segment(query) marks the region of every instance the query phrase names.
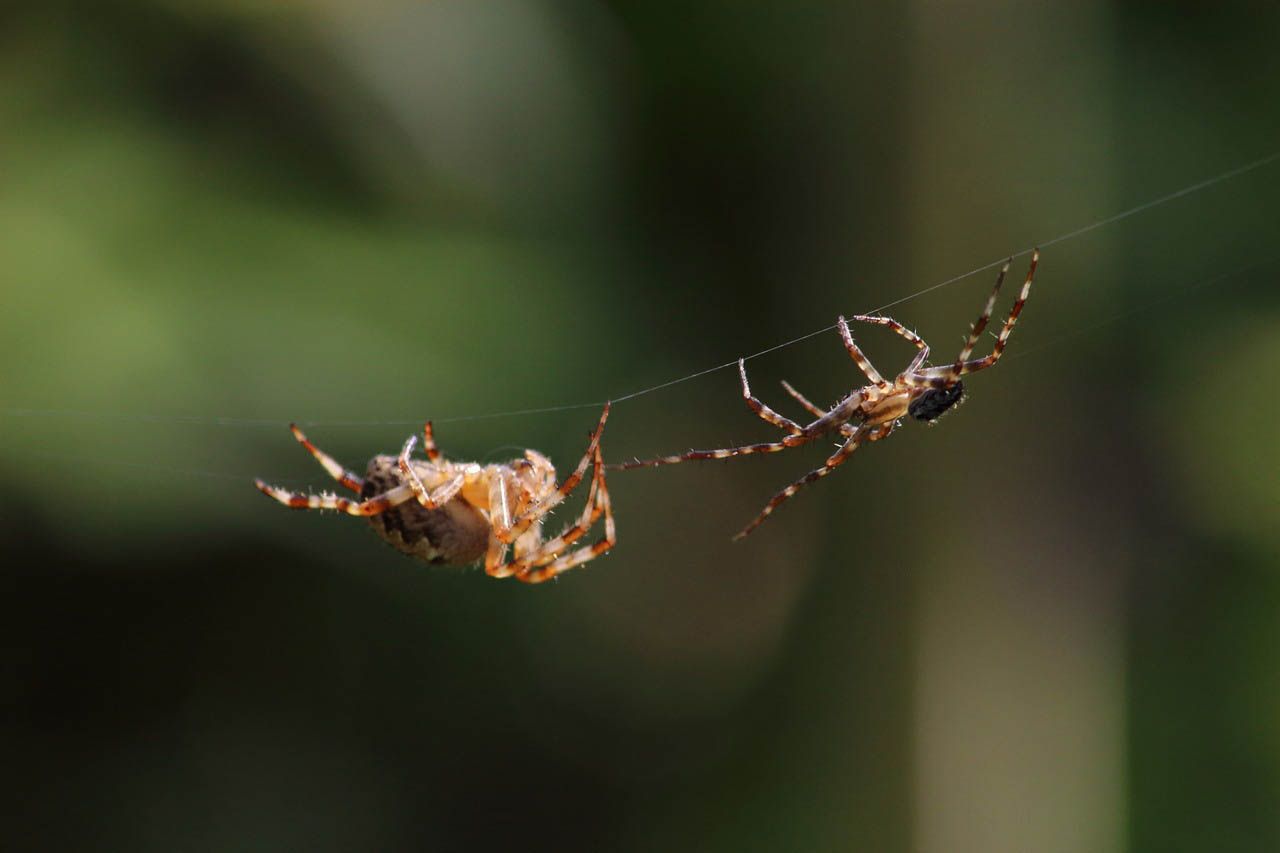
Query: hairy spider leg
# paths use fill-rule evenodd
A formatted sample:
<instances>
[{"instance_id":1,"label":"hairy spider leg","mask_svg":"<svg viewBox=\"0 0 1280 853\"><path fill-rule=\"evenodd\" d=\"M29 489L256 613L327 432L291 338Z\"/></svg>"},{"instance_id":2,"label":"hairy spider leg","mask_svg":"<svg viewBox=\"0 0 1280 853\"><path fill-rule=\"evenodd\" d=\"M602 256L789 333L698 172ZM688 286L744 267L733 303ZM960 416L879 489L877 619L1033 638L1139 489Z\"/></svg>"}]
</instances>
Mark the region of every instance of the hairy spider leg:
<instances>
[{"instance_id":1,"label":"hairy spider leg","mask_svg":"<svg viewBox=\"0 0 1280 853\"><path fill-rule=\"evenodd\" d=\"M959 356L954 364L921 370L908 377L909 385L930 385L934 387L949 387L962 375L985 369L996 363L1001 355L1028 297L1039 259L1039 248L1033 251L1031 263L1022 288L1002 328L992 353L986 357L968 360L978 337L987 324L1006 272L1009 267L1009 261L1004 265L998 278L993 292ZM944 385L940 386L935 381L940 378L946 380Z\"/></svg>"},{"instance_id":2,"label":"hairy spider leg","mask_svg":"<svg viewBox=\"0 0 1280 853\"><path fill-rule=\"evenodd\" d=\"M992 292L981 315L971 328L970 333L952 368L952 375L958 377L963 364L969 359L973 349L989 321L1003 283L1013 260L1009 258L1003 265L999 272Z\"/></svg>"},{"instance_id":3,"label":"hairy spider leg","mask_svg":"<svg viewBox=\"0 0 1280 853\"><path fill-rule=\"evenodd\" d=\"M616 543L616 529L611 509L610 499L606 491L600 499L604 509L606 531L604 537L593 545L580 548L573 552L561 556L549 564L518 575L516 579L529 583L539 583L588 561L609 551Z\"/></svg>"},{"instance_id":4,"label":"hairy spider leg","mask_svg":"<svg viewBox=\"0 0 1280 853\"><path fill-rule=\"evenodd\" d=\"M504 578L516 574L521 568L523 559L543 545L539 529L538 542L532 546L517 536L513 538L510 534L512 527L512 508L508 493L508 480L499 476L490 482L490 512L492 533L485 559L485 570L491 577ZM522 494L516 503L517 518L521 518L531 505L529 495ZM541 524L538 519L528 525L524 533ZM588 507L595 489L595 482L593 478L591 493L588 497ZM508 560L507 552L514 547L513 559ZM535 464L535 457L530 456L529 463Z\"/></svg>"},{"instance_id":5,"label":"hairy spider leg","mask_svg":"<svg viewBox=\"0 0 1280 853\"><path fill-rule=\"evenodd\" d=\"M831 413L821 409L814 404L792 386L786 380L782 380L781 383L784 389L804 407L813 414L822 419ZM852 435L856 427L847 422L839 424L838 431L846 437Z\"/></svg>"},{"instance_id":6,"label":"hairy spider leg","mask_svg":"<svg viewBox=\"0 0 1280 853\"><path fill-rule=\"evenodd\" d=\"M745 369L744 359L739 358L738 363L743 397L749 406L759 417L793 435L801 433L803 428L795 422L776 412L751 394Z\"/></svg>"},{"instance_id":7,"label":"hairy spider leg","mask_svg":"<svg viewBox=\"0 0 1280 853\"><path fill-rule=\"evenodd\" d=\"M854 341L848 323L841 315L838 319L838 328L845 347L856 364L872 383L883 389L888 389L890 385L872 364Z\"/></svg>"},{"instance_id":8,"label":"hairy spider leg","mask_svg":"<svg viewBox=\"0 0 1280 853\"><path fill-rule=\"evenodd\" d=\"M605 465L610 470L627 470L644 467L650 467L698 460L719 459L756 453L771 453L807 444L833 431L837 431L846 436L851 435L855 429L848 422L858 415L860 406L866 397L866 389L857 389L813 422L801 428L800 432L784 436L780 441L759 443L711 450L692 450L681 454Z\"/></svg>"},{"instance_id":9,"label":"hairy spider leg","mask_svg":"<svg viewBox=\"0 0 1280 853\"><path fill-rule=\"evenodd\" d=\"M399 470L422 506L428 509L436 509L451 500L461 489L465 482L465 474L460 474L428 491L410 463L410 455L417 440L417 436L410 436L406 441L397 460Z\"/></svg>"},{"instance_id":10,"label":"hairy spider leg","mask_svg":"<svg viewBox=\"0 0 1280 853\"><path fill-rule=\"evenodd\" d=\"M517 579L529 583L540 583L606 552L616 544L616 528L611 509L611 502L605 483L602 451L597 447L594 455L592 486L587 505L579 522L541 546L539 556L531 560L531 565L516 572ZM563 549L583 535L599 518L602 513L605 520L605 529L603 537L592 545L581 547L568 554L559 554Z\"/></svg>"},{"instance_id":11,"label":"hairy spider leg","mask_svg":"<svg viewBox=\"0 0 1280 853\"><path fill-rule=\"evenodd\" d=\"M366 516L377 515L414 498L415 494L410 485L402 484L362 502L358 502L331 494L313 495L293 492L266 484L261 479L256 479L255 484L259 490L281 503L292 508L303 509L334 509L356 516Z\"/></svg>"},{"instance_id":12,"label":"hairy spider leg","mask_svg":"<svg viewBox=\"0 0 1280 853\"><path fill-rule=\"evenodd\" d=\"M788 435L778 442L766 442L714 450L691 450L683 454L619 463L611 463L606 467L613 470L628 470L643 467L650 467L698 460L719 459L756 453L768 453L775 452L809 443L820 437L824 432Z\"/></svg>"},{"instance_id":13,"label":"hairy spider leg","mask_svg":"<svg viewBox=\"0 0 1280 853\"><path fill-rule=\"evenodd\" d=\"M823 466L808 473L779 492L773 497L754 520L732 538L734 542L740 540L749 534L768 517L780 505L804 487L828 474L845 461L865 441L874 441L886 437L893 429L896 423L891 421L874 427L865 425L860 426L852 431L843 445L831 456L827 459Z\"/></svg>"},{"instance_id":14,"label":"hairy spider leg","mask_svg":"<svg viewBox=\"0 0 1280 853\"><path fill-rule=\"evenodd\" d=\"M497 524L495 518L495 532L499 539L505 543L510 543L514 541L562 501L576 487L583 477L587 468L592 462L611 408L611 403L607 402L595 429L589 436L588 448L575 469L554 492L519 515L509 524ZM506 512L505 493L503 499L503 512Z\"/></svg>"},{"instance_id":15,"label":"hairy spider leg","mask_svg":"<svg viewBox=\"0 0 1280 853\"><path fill-rule=\"evenodd\" d=\"M616 539L604 481L602 453L598 445L592 455L593 475L583 512L577 523L567 528L557 537L539 543L531 549L525 550L520 540L516 540L513 560L506 561L507 544L503 543L496 534L492 536L486 556L485 571L492 576L499 578L515 575L522 581L534 583L544 580L571 566L565 565L534 578L527 577L534 569L556 561L560 556L569 557L583 553L583 559L573 563L575 565L609 549ZM571 555L563 555L559 553L583 535L599 518L602 512L607 515L606 536L596 545L576 551Z\"/></svg>"},{"instance_id":16,"label":"hairy spider leg","mask_svg":"<svg viewBox=\"0 0 1280 853\"><path fill-rule=\"evenodd\" d=\"M325 469L333 478L358 494L363 490L363 479L356 474L345 469L333 459L310 442L296 424L290 424L290 429L295 437Z\"/></svg>"},{"instance_id":17,"label":"hairy spider leg","mask_svg":"<svg viewBox=\"0 0 1280 853\"><path fill-rule=\"evenodd\" d=\"M904 372L908 374L914 373L922 367L929 354L930 348L920 336L892 318L885 316L855 315L852 319L856 321L887 326L900 336L913 344L918 348L918 352Z\"/></svg>"},{"instance_id":18,"label":"hairy spider leg","mask_svg":"<svg viewBox=\"0 0 1280 853\"><path fill-rule=\"evenodd\" d=\"M516 555L519 562L528 563L530 567L551 563L555 557L545 555L553 551L563 551L565 547L580 538L598 519L603 509L597 498L603 481L601 448L597 447L592 463L592 476L585 504L579 520L574 524L567 527L555 538L541 542L538 550Z\"/></svg>"}]
</instances>

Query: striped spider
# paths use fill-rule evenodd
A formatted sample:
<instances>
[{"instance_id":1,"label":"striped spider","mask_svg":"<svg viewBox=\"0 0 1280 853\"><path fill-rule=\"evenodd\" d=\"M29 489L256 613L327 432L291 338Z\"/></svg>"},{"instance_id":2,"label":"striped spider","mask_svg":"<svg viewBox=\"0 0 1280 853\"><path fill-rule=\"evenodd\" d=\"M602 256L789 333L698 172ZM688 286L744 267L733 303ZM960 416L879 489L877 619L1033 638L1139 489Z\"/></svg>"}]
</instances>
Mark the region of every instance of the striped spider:
<instances>
[{"instance_id":1,"label":"striped spider","mask_svg":"<svg viewBox=\"0 0 1280 853\"><path fill-rule=\"evenodd\" d=\"M334 479L361 496L360 502L328 493L313 495L295 493L255 480L256 487L285 506L301 509L332 509L367 518L375 531L396 550L434 566L464 566L484 559L485 571L493 577L513 577L528 583L539 583L607 552L616 541L615 526L605 480L600 438L611 407L606 404L584 455L573 472L557 487L555 469L546 455L527 449L523 459L489 465L445 460L435 445L431 422L426 423L423 436L426 461L410 457L418 436L408 438L399 456L377 455L369 462L364 479L347 470L311 443L296 425L291 425L292 433ZM579 520L554 538L544 540L541 526L546 516L581 482L589 464L593 470L586 505ZM605 537L591 545L571 549L572 545L604 514ZM506 559L509 545L514 553L511 560Z\"/></svg>"},{"instance_id":2,"label":"striped spider","mask_svg":"<svg viewBox=\"0 0 1280 853\"><path fill-rule=\"evenodd\" d=\"M689 451L683 454L610 465L609 468L626 469L778 451L806 444L835 431L845 439L824 464L777 493L751 523L734 537L735 542L749 534L783 503L802 488L832 472L865 442L877 441L889 436L905 415L930 423L963 400L964 390L960 376L988 368L998 361L1027 299L1040 254L1036 248L1021 291L1006 320L990 355L970 360L971 353L989 320L1012 258L1000 270L992 293L954 363L935 367L925 367L930 347L916 334L887 316L853 316L856 321L887 326L919 350L908 366L890 382L879 373L856 344L844 316L839 317L838 328L846 350L871 383L853 391L825 412L786 382L781 383L788 394L818 419L804 426L773 410L751 394L743 361L738 362L743 398L758 416L788 433L780 440L722 449Z\"/></svg>"}]
</instances>

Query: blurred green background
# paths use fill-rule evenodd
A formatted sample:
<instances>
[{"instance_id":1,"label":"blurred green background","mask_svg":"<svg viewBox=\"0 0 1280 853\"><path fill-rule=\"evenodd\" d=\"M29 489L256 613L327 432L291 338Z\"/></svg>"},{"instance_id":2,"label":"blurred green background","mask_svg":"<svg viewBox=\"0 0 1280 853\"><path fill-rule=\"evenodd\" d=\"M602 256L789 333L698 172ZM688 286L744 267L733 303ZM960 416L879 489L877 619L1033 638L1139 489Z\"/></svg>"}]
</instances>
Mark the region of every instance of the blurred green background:
<instances>
[{"instance_id":1,"label":"blurred green background","mask_svg":"<svg viewBox=\"0 0 1280 853\"><path fill-rule=\"evenodd\" d=\"M579 456L602 401L733 361L1280 150L1280 7L1265 2L667 3L603 0L45 3L0 8L0 542L9 849L234 850L565 849L1047 851L1280 850L1280 290L1280 161L1049 247L1006 360L969 383L970 402L931 430L912 422L788 504L744 543L728 540L778 488L821 462L825 448L611 475L620 542L612 554L540 587L423 567L386 548L359 520L283 510L252 489L253 476L303 490L332 487L284 426L297 419L320 446L357 470L433 417L446 454L491 463L537 447L566 469ZM615 460L775 437L742 403L733 370L721 370L618 404L603 443ZM750 361L755 392L788 413L782 377L823 403L862 383L832 331ZM947 360L989 292L989 269L892 308ZM902 369L911 349L881 329L859 335L884 372Z\"/></svg>"}]
</instances>

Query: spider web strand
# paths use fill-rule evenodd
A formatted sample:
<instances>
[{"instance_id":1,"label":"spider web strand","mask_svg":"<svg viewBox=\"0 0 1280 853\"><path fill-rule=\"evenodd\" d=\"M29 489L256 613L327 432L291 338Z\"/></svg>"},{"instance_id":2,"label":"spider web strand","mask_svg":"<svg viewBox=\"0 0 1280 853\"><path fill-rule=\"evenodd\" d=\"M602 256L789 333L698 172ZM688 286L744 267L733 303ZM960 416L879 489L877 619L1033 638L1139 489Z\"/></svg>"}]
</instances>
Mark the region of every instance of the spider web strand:
<instances>
[{"instance_id":1,"label":"spider web strand","mask_svg":"<svg viewBox=\"0 0 1280 853\"><path fill-rule=\"evenodd\" d=\"M1041 248L1056 245L1264 167L1280 160L1280 150L1270 154L1036 244ZM284 420L209 416L131 414L25 408L0 408L0 413L16 416L59 416L124 420L136 422L201 424L206 425L279 427L290 423ZM1016 259L1030 254L1035 247L1029 247L889 302L870 311L853 313L878 314L984 271L996 268L1009 259ZM582 403L433 418L434 423L450 423L560 412L604 406L605 400ZM736 366L739 360L733 360L613 398L614 403L624 402ZM328 421L316 420L298 421L303 426L347 427L422 424L422 419L401 419L397 420ZM835 323L742 357L747 361L788 347L836 328Z\"/></svg>"}]
</instances>

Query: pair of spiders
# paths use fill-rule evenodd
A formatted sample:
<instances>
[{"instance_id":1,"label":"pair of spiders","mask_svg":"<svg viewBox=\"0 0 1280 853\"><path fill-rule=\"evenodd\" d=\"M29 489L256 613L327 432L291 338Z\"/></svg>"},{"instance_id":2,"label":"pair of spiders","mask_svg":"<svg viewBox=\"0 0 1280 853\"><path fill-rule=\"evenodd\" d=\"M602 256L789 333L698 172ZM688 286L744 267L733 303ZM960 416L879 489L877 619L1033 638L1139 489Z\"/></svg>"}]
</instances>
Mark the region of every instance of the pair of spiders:
<instances>
[{"instance_id":1,"label":"pair of spiders","mask_svg":"<svg viewBox=\"0 0 1280 853\"><path fill-rule=\"evenodd\" d=\"M887 438L904 416L931 423L960 402L965 394L961 376L991 367L999 360L1029 294L1040 253L1035 249L1023 286L988 356L974 359L970 356L989 321L1012 259L1003 264L992 292L954 363L926 368L930 348L919 336L888 316L856 315L854 321L886 326L918 349L911 363L890 382L881 375L855 343L848 322L840 316L837 327L846 351L871 383L854 390L828 410L822 410L784 380L784 390L817 419L804 426L776 411L752 395L742 359L738 363L743 398L756 415L785 432L780 440L712 450L705 450L605 466L600 441L611 407L606 403L583 456L572 473L557 486L555 468L546 456L528 449L522 459L491 465L445 460L436 446L430 421L424 426L424 460L411 457L418 436L409 437L398 456L380 455L371 460L363 478L349 471L311 443L296 425L290 425L295 437L338 482L360 495L359 501L331 494L307 495L256 482L257 488L281 503L298 509L333 509L368 518L375 531L397 550L432 565L463 566L483 559L486 573L536 584L607 552L616 543L616 530L604 474L606 468L619 470L785 450L836 432L845 439L823 464L778 492L734 539L744 538L795 493L841 466L862 444ZM579 519L553 538L543 538L544 519L583 481L588 467L592 469L586 504ZM604 515L604 537L590 545L574 545Z\"/></svg>"}]
</instances>

